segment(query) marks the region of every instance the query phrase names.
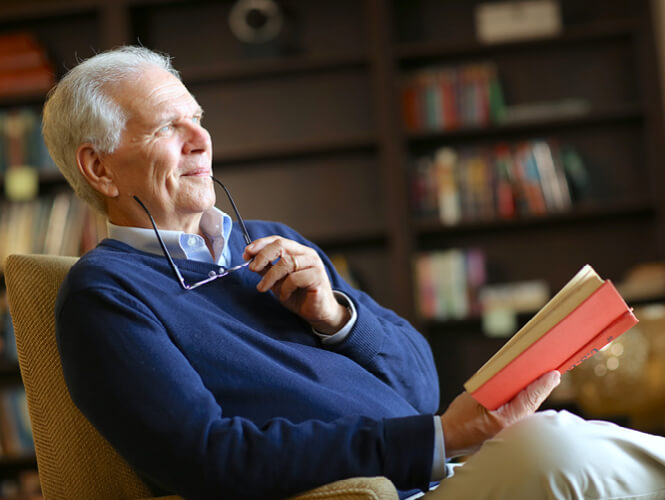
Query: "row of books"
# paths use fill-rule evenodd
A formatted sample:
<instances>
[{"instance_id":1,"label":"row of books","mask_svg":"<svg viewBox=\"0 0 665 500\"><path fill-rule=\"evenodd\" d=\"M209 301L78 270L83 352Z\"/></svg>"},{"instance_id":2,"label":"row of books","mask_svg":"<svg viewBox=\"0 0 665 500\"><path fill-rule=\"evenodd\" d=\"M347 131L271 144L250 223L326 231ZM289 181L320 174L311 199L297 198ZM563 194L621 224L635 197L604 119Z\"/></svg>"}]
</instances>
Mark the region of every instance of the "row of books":
<instances>
[{"instance_id":1,"label":"row of books","mask_svg":"<svg viewBox=\"0 0 665 500\"><path fill-rule=\"evenodd\" d=\"M7 457L22 457L34 455L34 446L25 390L22 386L3 388L0 394L0 455Z\"/></svg>"},{"instance_id":2,"label":"row of books","mask_svg":"<svg viewBox=\"0 0 665 500\"><path fill-rule=\"evenodd\" d=\"M6 289L0 289L0 360L12 363L18 363L18 358L13 327L10 314L9 313L9 307L7 298Z\"/></svg>"},{"instance_id":3,"label":"row of books","mask_svg":"<svg viewBox=\"0 0 665 500\"><path fill-rule=\"evenodd\" d=\"M106 225L104 217L96 213L71 192L67 191L50 196L46 196L23 202L5 202L0 205L0 262L4 262L5 257L12 253L35 253L76 256L82 254L95 246L106 234Z\"/></svg>"},{"instance_id":4,"label":"row of books","mask_svg":"<svg viewBox=\"0 0 665 500\"><path fill-rule=\"evenodd\" d=\"M22 470L14 477L7 477L0 479L0 499L5 500L43 500L43 496L41 492L41 488L38 471L29 469L27 470Z\"/></svg>"},{"instance_id":5,"label":"row of books","mask_svg":"<svg viewBox=\"0 0 665 500\"><path fill-rule=\"evenodd\" d=\"M413 132L422 131L451 130L463 127L485 126L498 120L503 112L504 104L502 92L495 64L488 62L484 62L454 67L430 67L421 69L405 77L401 92L401 99L405 128Z\"/></svg>"},{"instance_id":6,"label":"row of books","mask_svg":"<svg viewBox=\"0 0 665 500\"><path fill-rule=\"evenodd\" d=\"M522 215L539 215L569 211L573 202L583 198L589 187L588 173L580 156L573 148L559 146L553 141L538 140L510 145L504 143L489 147L458 150L448 147L441 148L430 155L416 159L412 174L411 188L414 213L423 218L437 217L444 225L454 225L463 222L511 218Z\"/></svg>"},{"instance_id":7,"label":"row of books","mask_svg":"<svg viewBox=\"0 0 665 500\"><path fill-rule=\"evenodd\" d=\"M443 320L463 319L472 317L483 318L482 328L487 336L505 336L515 331L497 333L486 328L494 326L489 324L485 316L500 311L513 315L534 312L544 305L550 297L549 285L543 280L516 281L503 283L488 282L485 252L477 248L465 249L456 248L419 253L416 257L414 264L414 274L417 309L420 317L424 319Z\"/></svg>"},{"instance_id":8,"label":"row of books","mask_svg":"<svg viewBox=\"0 0 665 500\"><path fill-rule=\"evenodd\" d=\"M28 95L45 93L52 87L55 81L55 74L53 66L50 62L45 49L31 33L25 32L17 32L0 35L0 96Z\"/></svg>"},{"instance_id":9,"label":"row of books","mask_svg":"<svg viewBox=\"0 0 665 500\"><path fill-rule=\"evenodd\" d=\"M4 111L0 111L0 176L6 175L7 171L12 168L26 166L40 170L57 168L48 153L41 131L41 113L36 107L19 107Z\"/></svg>"},{"instance_id":10,"label":"row of books","mask_svg":"<svg viewBox=\"0 0 665 500\"><path fill-rule=\"evenodd\" d=\"M416 256L414 266L416 308L420 317L426 319L442 320L461 319L479 315L481 311L479 299L479 291L486 281L486 266L484 253L477 249L450 249L446 250L423 253Z\"/></svg>"}]
</instances>

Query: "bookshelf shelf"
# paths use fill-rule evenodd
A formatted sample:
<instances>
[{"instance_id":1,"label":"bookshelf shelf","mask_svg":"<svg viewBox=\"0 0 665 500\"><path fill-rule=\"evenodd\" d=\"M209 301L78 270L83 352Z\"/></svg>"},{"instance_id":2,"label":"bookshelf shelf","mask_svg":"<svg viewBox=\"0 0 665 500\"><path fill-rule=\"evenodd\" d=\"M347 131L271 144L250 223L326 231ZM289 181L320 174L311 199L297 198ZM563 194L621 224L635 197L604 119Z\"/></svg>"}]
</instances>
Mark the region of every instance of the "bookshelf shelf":
<instances>
[{"instance_id":1,"label":"bookshelf shelf","mask_svg":"<svg viewBox=\"0 0 665 500\"><path fill-rule=\"evenodd\" d=\"M13 107L34 106L39 106L44 103L45 93L27 93L29 94L6 95L0 96L0 109Z\"/></svg>"},{"instance_id":2,"label":"bookshelf shelf","mask_svg":"<svg viewBox=\"0 0 665 500\"><path fill-rule=\"evenodd\" d=\"M430 336L436 336L448 338L451 337L461 337L462 339L470 335L477 336L483 336L484 338L494 342L504 343L509 339L511 335L503 337L491 337L487 336L483 333L482 322L482 318L477 316L460 319L436 320L421 320L420 323L422 328L428 332ZM518 329L526 323L537 311L516 314L516 323Z\"/></svg>"},{"instance_id":3,"label":"bookshelf shelf","mask_svg":"<svg viewBox=\"0 0 665 500\"><path fill-rule=\"evenodd\" d=\"M492 124L488 126L476 127L469 127L452 130L409 132L408 139L413 144L447 141L461 141L473 139L482 139L505 138L518 135L530 135L560 130L568 130L573 128L590 127L625 123L630 122L638 122L646 118L641 104L634 103L621 106L616 106L603 110L594 110L587 113L571 116L556 116L510 124Z\"/></svg>"},{"instance_id":4,"label":"bookshelf shelf","mask_svg":"<svg viewBox=\"0 0 665 500\"><path fill-rule=\"evenodd\" d=\"M368 57L358 54L319 54L307 56L292 56L287 59L273 59L227 63L220 63L202 66L197 68L190 68L182 71L183 80L190 84L201 84L206 83L219 84L231 81L260 78L268 78L320 71L325 70L350 69L356 68L363 69L368 65Z\"/></svg>"},{"instance_id":5,"label":"bookshelf shelf","mask_svg":"<svg viewBox=\"0 0 665 500\"><path fill-rule=\"evenodd\" d=\"M342 251L346 251L350 248L356 249L384 247L387 245L387 231L380 231L376 232L370 232L359 234L351 234L339 237L316 238L314 242L328 253L333 253Z\"/></svg>"},{"instance_id":6,"label":"bookshelf shelf","mask_svg":"<svg viewBox=\"0 0 665 500\"><path fill-rule=\"evenodd\" d=\"M403 42L397 45L397 58L400 63L411 63L426 59L439 58L446 59L486 57L492 57L501 52L521 50L536 50L551 47L580 44L634 36L637 32L639 24L632 20L610 20L577 27L568 27L562 34L552 37L505 42L493 44L483 44L474 40L455 43L444 41L425 41Z\"/></svg>"},{"instance_id":7,"label":"bookshelf shelf","mask_svg":"<svg viewBox=\"0 0 665 500\"><path fill-rule=\"evenodd\" d=\"M26 455L24 456L0 456L0 477L11 477L26 469L36 469L37 465L36 457L33 455Z\"/></svg>"},{"instance_id":8,"label":"bookshelf shelf","mask_svg":"<svg viewBox=\"0 0 665 500\"><path fill-rule=\"evenodd\" d=\"M60 171L56 169L43 169L39 171L39 180L40 184L60 184L64 182L64 178Z\"/></svg>"},{"instance_id":9,"label":"bookshelf shelf","mask_svg":"<svg viewBox=\"0 0 665 500\"><path fill-rule=\"evenodd\" d=\"M534 228L542 230L557 225L576 225L593 224L604 220L615 221L619 218L652 217L656 213L653 205L644 201L630 203L597 204L577 207L566 213L551 213L540 215L521 216L509 219L496 219L480 221L470 221L455 225L446 226L435 220L416 220L414 224L417 234L422 237L446 234L483 233Z\"/></svg>"},{"instance_id":10,"label":"bookshelf shelf","mask_svg":"<svg viewBox=\"0 0 665 500\"><path fill-rule=\"evenodd\" d=\"M18 362L16 361L2 359L0 362L0 377L6 376L10 374L18 373L19 369Z\"/></svg>"},{"instance_id":11,"label":"bookshelf shelf","mask_svg":"<svg viewBox=\"0 0 665 500\"><path fill-rule=\"evenodd\" d=\"M371 136L354 137L331 140L319 140L290 144L281 144L271 147L240 149L229 151L218 151L215 155L213 163L217 166L255 162L267 160L279 160L321 155L341 153L348 153L362 151L371 151L377 147L376 138Z\"/></svg>"},{"instance_id":12,"label":"bookshelf shelf","mask_svg":"<svg viewBox=\"0 0 665 500\"><path fill-rule=\"evenodd\" d=\"M4 360L4 359L0 361L0 387L14 384L21 383L21 376L18 364L16 361Z\"/></svg>"},{"instance_id":13,"label":"bookshelf shelf","mask_svg":"<svg viewBox=\"0 0 665 500\"><path fill-rule=\"evenodd\" d=\"M0 22L5 23L19 23L25 21L33 21L37 19L51 19L54 17L60 17L96 12L99 8L99 1L95 0L57 0L50 2L45 1L33 2L5 2L2 8L2 16Z\"/></svg>"}]
</instances>

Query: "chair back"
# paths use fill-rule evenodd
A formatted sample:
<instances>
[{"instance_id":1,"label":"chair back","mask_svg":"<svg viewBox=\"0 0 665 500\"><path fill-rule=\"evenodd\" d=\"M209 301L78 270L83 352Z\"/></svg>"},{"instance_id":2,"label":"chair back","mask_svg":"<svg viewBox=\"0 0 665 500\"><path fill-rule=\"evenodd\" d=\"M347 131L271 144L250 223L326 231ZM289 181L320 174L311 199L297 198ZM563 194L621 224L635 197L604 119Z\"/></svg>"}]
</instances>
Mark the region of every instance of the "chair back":
<instances>
[{"instance_id":1,"label":"chair back","mask_svg":"<svg viewBox=\"0 0 665 500\"><path fill-rule=\"evenodd\" d=\"M66 274L77 259L73 257L65 257L38 255L10 255L6 260L4 270L10 309L15 332L20 369L26 393L34 440L42 492L47 500L106 500L113 499L182 500L178 495L149 499L151 491L129 465L94 428L73 403L66 386L56 342L54 306L58 290ZM393 484L384 477L342 479L292 498L298 500L397 500L397 492Z\"/></svg>"},{"instance_id":2,"label":"chair back","mask_svg":"<svg viewBox=\"0 0 665 500\"><path fill-rule=\"evenodd\" d=\"M59 287L76 258L39 255L9 255L5 263L5 278L10 310L15 332L19 364L26 393L34 440L42 492L47 500L132 499L151 496L149 489L128 464L95 429L72 402L65 383L55 336L54 304Z\"/></svg>"}]
</instances>

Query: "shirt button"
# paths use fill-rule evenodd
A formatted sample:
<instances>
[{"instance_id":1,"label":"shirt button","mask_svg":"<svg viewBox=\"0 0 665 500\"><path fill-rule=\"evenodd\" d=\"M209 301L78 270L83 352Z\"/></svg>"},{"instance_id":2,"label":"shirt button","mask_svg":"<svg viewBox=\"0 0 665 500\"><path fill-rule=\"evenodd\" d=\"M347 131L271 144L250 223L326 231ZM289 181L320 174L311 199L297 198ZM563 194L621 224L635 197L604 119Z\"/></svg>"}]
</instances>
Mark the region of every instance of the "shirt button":
<instances>
[{"instance_id":1,"label":"shirt button","mask_svg":"<svg viewBox=\"0 0 665 500\"><path fill-rule=\"evenodd\" d=\"M196 245L197 244L197 240L195 236L190 236L187 242L188 246L192 247Z\"/></svg>"}]
</instances>

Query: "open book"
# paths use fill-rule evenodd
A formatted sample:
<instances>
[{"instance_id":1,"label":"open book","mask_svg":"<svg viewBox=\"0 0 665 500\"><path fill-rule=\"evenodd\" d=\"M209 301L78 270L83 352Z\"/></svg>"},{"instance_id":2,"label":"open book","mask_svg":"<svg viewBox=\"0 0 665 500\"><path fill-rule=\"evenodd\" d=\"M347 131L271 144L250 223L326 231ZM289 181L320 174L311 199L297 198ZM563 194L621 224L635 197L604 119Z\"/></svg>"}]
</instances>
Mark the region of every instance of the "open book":
<instances>
[{"instance_id":1,"label":"open book","mask_svg":"<svg viewBox=\"0 0 665 500\"><path fill-rule=\"evenodd\" d=\"M466 391L485 407L492 410L507 402L534 380L546 372L557 370L562 373L573 368L633 326L638 321L610 281L601 279L591 266L586 265L491 358L464 384Z\"/></svg>"}]
</instances>

